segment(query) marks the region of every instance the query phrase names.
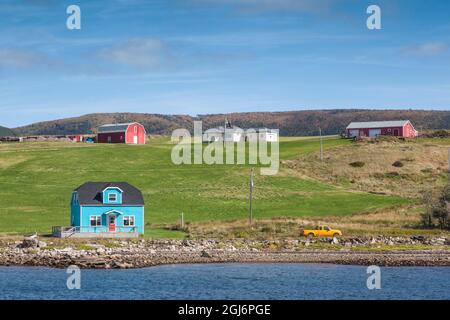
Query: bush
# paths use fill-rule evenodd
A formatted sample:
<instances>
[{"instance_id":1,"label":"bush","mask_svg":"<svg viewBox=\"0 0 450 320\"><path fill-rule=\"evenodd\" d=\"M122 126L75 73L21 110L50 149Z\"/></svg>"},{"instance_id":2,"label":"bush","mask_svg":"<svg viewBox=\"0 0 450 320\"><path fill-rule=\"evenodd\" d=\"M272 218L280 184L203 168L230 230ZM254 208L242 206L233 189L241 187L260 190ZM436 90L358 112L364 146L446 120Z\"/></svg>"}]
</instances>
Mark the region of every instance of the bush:
<instances>
[{"instance_id":1,"label":"bush","mask_svg":"<svg viewBox=\"0 0 450 320\"><path fill-rule=\"evenodd\" d=\"M392 166L400 168L404 166L403 162L399 161L395 161L392 165Z\"/></svg>"},{"instance_id":2,"label":"bush","mask_svg":"<svg viewBox=\"0 0 450 320\"><path fill-rule=\"evenodd\" d=\"M394 172L389 172L385 174L385 177L389 178L393 178L400 177L400 174L398 172L392 171Z\"/></svg>"},{"instance_id":3,"label":"bush","mask_svg":"<svg viewBox=\"0 0 450 320\"><path fill-rule=\"evenodd\" d=\"M427 227L432 227L437 226L441 229L450 229L450 183L440 193L438 197L432 196L434 195L430 193L424 195L424 203L426 207L426 211L421 214L421 222L422 226Z\"/></svg>"},{"instance_id":4,"label":"bush","mask_svg":"<svg viewBox=\"0 0 450 320\"><path fill-rule=\"evenodd\" d=\"M423 136L421 137L436 138L449 138L450 136L450 131L446 130L436 130L434 131L428 132L420 136Z\"/></svg>"},{"instance_id":5,"label":"bush","mask_svg":"<svg viewBox=\"0 0 450 320\"><path fill-rule=\"evenodd\" d=\"M361 161L357 161L355 162L349 163L349 165L356 168L360 168L365 166L365 163Z\"/></svg>"}]
</instances>

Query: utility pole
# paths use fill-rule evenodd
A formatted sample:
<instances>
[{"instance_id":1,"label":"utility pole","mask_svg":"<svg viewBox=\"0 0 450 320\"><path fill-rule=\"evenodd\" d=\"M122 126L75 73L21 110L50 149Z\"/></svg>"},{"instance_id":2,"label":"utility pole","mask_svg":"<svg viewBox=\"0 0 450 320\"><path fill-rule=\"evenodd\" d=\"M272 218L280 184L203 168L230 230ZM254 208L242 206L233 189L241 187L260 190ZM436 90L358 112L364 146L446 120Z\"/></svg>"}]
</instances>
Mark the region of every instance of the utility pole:
<instances>
[{"instance_id":1,"label":"utility pole","mask_svg":"<svg viewBox=\"0 0 450 320\"><path fill-rule=\"evenodd\" d=\"M184 214L182 211L181 216L181 228L184 229Z\"/></svg>"},{"instance_id":2,"label":"utility pole","mask_svg":"<svg viewBox=\"0 0 450 320\"><path fill-rule=\"evenodd\" d=\"M254 182L253 181L253 167L251 170L250 178L250 182L249 186L250 190L250 196L249 216L249 222L251 226L252 224L252 198Z\"/></svg>"},{"instance_id":3,"label":"utility pole","mask_svg":"<svg viewBox=\"0 0 450 320\"><path fill-rule=\"evenodd\" d=\"M320 143L320 160L323 161L323 145L322 132L321 127L319 127Z\"/></svg>"},{"instance_id":4,"label":"utility pole","mask_svg":"<svg viewBox=\"0 0 450 320\"><path fill-rule=\"evenodd\" d=\"M449 147L448 154L448 174L449 184L450 182L450 149Z\"/></svg>"}]
</instances>

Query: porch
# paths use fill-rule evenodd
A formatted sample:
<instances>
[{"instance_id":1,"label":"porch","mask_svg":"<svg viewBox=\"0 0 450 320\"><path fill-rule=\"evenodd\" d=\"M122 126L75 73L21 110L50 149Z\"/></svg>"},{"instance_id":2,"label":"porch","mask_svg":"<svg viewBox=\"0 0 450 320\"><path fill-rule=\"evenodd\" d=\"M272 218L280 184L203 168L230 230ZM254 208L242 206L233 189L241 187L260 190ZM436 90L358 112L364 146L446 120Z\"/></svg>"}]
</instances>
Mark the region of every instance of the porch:
<instances>
[{"instance_id":1,"label":"porch","mask_svg":"<svg viewBox=\"0 0 450 320\"><path fill-rule=\"evenodd\" d=\"M139 234L136 226L132 226L124 227L116 226L114 231L110 231L109 227L105 226L88 227L72 226L65 227L63 226L56 226L52 227L52 237L65 238L138 238Z\"/></svg>"}]
</instances>

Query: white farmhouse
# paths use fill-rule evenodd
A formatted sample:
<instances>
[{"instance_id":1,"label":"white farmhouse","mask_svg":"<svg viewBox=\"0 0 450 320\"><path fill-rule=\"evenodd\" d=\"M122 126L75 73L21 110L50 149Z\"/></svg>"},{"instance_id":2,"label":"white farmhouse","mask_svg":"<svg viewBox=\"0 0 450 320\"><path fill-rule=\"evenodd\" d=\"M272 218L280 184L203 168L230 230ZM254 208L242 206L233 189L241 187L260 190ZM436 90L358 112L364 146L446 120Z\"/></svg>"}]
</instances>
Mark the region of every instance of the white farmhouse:
<instances>
[{"instance_id":1,"label":"white farmhouse","mask_svg":"<svg viewBox=\"0 0 450 320\"><path fill-rule=\"evenodd\" d=\"M263 128L265 129L259 129L258 131L259 139L260 141L273 142L277 142L279 137L279 132L277 131L279 130Z\"/></svg>"},{"instance_id":2,"label":"white farmhouse","mask_svg":"<svg viewBox=\"0 0 450 320\"><path fill-rule=\"evenodd\" d=\"M237 127L225 128L221 126L221 127L214 128L206 130L203 135L203 142L217 142L221 141L230 142L239 142L244 140L245 133L242 129Z\"/></svg>"}]
</instances>

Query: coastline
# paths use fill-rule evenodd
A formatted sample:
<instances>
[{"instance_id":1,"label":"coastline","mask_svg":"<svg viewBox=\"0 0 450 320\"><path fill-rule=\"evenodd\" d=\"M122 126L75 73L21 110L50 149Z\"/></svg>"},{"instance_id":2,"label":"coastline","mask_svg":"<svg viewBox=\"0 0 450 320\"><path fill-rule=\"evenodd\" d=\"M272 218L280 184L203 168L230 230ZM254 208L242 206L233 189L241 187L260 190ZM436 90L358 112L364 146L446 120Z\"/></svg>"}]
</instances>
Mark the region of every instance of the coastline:
<instances>
[{"instance_id":1,"label":"coastline","mask_svg":"<svg viewBox=\"0 0 450 320\"><path fill-rule=\"evenodd\" d=\"M37 266L63 268L74 265L84 268L108 269L113 268L140 268L168 264L217 263L319 263L351 265L406 266L450 266L450 239L436 241L432 239L422 239L402 250L398 249L393 239L404 244L406 238L390 238L387 245L393 248L389 249L377 244L374 238L364 241L360 238L354 238L335 241L326 239L306 240L283 240L277 241L235 240L128 240L105 242L74 242L75 246L56 247L54 242L34 240L0 242L0 266ZM432 243L425 251L423 244L426 240ZM383 237L379 241L387 241Z\"/></svg>"}]
</instances>

